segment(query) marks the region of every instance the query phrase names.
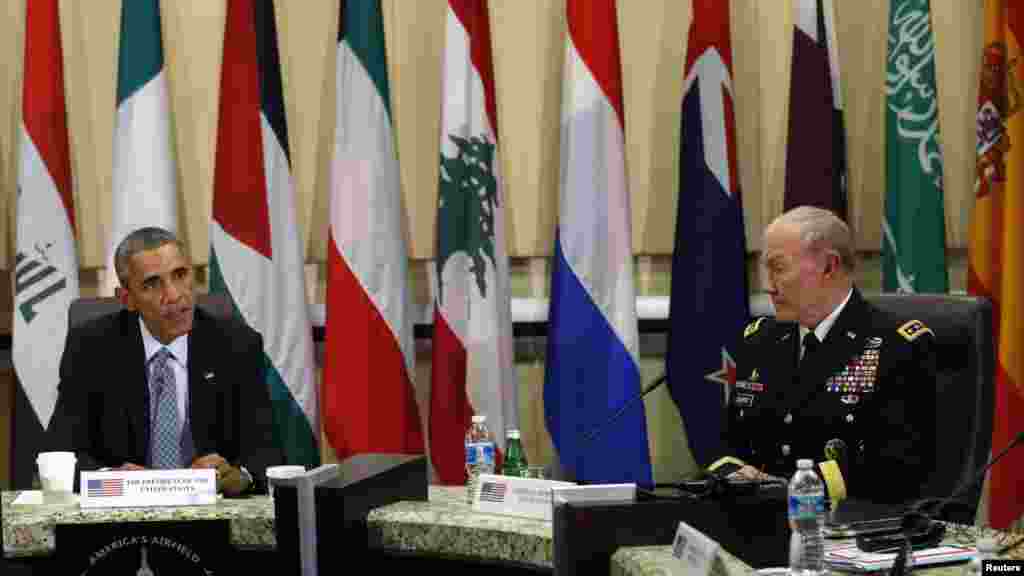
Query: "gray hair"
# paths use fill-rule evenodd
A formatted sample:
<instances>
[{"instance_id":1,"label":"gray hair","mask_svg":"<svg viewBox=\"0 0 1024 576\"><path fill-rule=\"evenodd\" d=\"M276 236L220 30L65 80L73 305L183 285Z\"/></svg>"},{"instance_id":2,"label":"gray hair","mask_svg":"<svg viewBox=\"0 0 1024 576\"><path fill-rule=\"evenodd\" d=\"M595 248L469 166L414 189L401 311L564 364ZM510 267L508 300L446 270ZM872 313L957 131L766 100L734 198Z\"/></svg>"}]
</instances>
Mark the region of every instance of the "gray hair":
<instances>
[{"instance_id":1,"label":"gray hair","mask_svg":"<svg viewBox=\"0 0 1024 576\"><path fill-rule=\"evenodd\" d=\"M839 256L840 265L849 273L854 272L856 265L856 254L851 227L830 210L812 206L801 206L792 209L777 217L770 226L781 224L794 227L799 231L804 250L814 253L822 253L832 250Z\"/></svg>"},{"instance_id":2,"label":"gray hair","mask_svg":"<svg viewBox=\"0 0 1024 576\"><path fill-rule=\"evenodd\" d=\"M156 249L170 243L176 243L184 254L184 244L171 232L158 227L144 227L135 230L128 234L117 246L114 257L115 270L121 287L127 287L128 281L130 259L137 253Z\"/></svg>"}]
</instances>

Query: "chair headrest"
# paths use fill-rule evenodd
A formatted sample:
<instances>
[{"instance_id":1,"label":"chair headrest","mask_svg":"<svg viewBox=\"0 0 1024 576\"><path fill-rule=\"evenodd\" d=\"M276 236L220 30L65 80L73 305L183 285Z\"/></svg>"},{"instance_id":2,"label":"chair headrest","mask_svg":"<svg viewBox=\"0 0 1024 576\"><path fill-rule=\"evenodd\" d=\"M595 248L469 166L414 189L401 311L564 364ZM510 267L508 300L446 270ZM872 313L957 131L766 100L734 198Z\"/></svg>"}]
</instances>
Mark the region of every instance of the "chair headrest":
<instances>
[{"instance_id":1,"label":"chair headrest","mask_svg":"<svg viewBox=\"0 0 1024 576\"><path fill-rule=\"evenodd\" d=\"M75 327L102 316L119 312L122 308L120 301L115 297L87 297L74 300L69 307L68 316L70 327ZM206 312L215 317L230 317L233 312L230 300L225 294L219 293L213 294L201 293L196 295L196 305L200 307Z\"/></svg>"}]
</instances>

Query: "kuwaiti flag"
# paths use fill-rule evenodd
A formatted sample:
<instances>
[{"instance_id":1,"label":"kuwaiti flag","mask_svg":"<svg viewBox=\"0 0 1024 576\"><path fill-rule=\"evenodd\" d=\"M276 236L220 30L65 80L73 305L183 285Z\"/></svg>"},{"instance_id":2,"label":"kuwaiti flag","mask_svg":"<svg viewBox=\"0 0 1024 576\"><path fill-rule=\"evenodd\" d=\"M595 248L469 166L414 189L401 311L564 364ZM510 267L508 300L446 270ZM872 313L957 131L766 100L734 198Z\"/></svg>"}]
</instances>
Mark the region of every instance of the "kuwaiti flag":
<instances>
[{"instance_id":1,"label":"kuwaiti flag","mask_svg":"<svg viewBox=\"0 0 1024 576\"><path fill-rule=\"evenodd\" d=\"M441 159L437 224L436 288L433 328L431 406L429 415L430 455L439 481L444 484L465 483L464 438L473 414L484 414L501 450L504 446L505 429L518 429L517 379L513 363L513 332L511 319L508 260L505 242L504 197L497 146L497 115L487 0L449 0L443 79L441 131Z\"/></svg>"},{"instance_id":2,"label":"kuwaiti flag","mask_svg":"<svg viewBox=\"0 0 1024 576\"><path fill-rule=\"evenodd\" d=\"M263 335L267 377L273 409L275 440L284 452L286 463L312 466L319 462L318 440L319 432L318 394L313 373L313 347L304 276L301 237L297 228L273 1L228 0L225 30L211 237L210 292L226 292L244 321Z\"/></svg>"},{"instance_id":3,"label":"kuwaiti flag","mask_svg":"<svg viewBox=\"0 0 1024 576\"><path fill-rule=\"evenodd\" d=\"M157 226L174 232L177 226L176 170L170 118L168 87L163 55L159 0L132 0L122 2L114 141L112 187L112 213L106 282L101 288L108 295L118 285L113 266L113 254L118 243L131 231L144 226Z\"/></svg>"},{"instance_id":4,"label":"kuwaiti flag","mask_svg":"<svg viewBox=\"0 0 1024 576\"><path fill-rule=\"evenodd\" d=\"M74 215L58 9L58 0L27 2L26 13L25 59L17 211L17 245L14 292L13 360L20 385L16 410L18 441L15 446L16 469L32 471L35 453L43 448L43 435L55 408L59 378L58 369L67 331L68 307L79 294L77 254L75 248Z\"/></svg>"},{"instance_id":5,"label":"kuwaiti flag","mask_svg":"<svg viewBox=\"0 0 1024 576\"><path fill-rule=\"evenodd\" d=\"M784 199L785 210L802 205L812 205L831 210L845 220L847 211L847 181L845 133L833 4L832 0L793 0L794 32Z\"/></svg>"},{"instance_id":6,"label":"kuwaiti flag","mask_svg":"<svg viewBox=\"0 0 1024 576\"><path fill-rule=\"evenodd\" d=\"M545 420L563 470L580 482L633 482L650 485L652 477L644 407L637 401L616 418L612 418L640 389L630 206L625 174L623 104L615 0L567 0L568 37L563 80L561 134L561 180L558 224L554 251L544 396Z\"/></svg>"},{"instance_id":7,"label":"kuwaiti flag","mask_svg":"<svg viewBox=\"0 0 1024 576\"><path fill-rule=\"evenodd\" d=\"M380 0L348 0L342 9L337 60L337 121L330 180L331 186L324 386L324 428L339 459L362 453L396 453L421 454L424 450L422 424L413 386L413 322L407 274L407 249L402 226L399 169L392 135L389 86Z\"/></svg>"},{"instance_id":8,"label":"kuwaiti flag","mask_svg":"<svg viewBox=\"0 0 1024 576\"><path fill-rule=\"evenodd\" d=\"M730 348L749 317L745 254L745 236L738 176L731 64L732 60L728 3L717 0L693 0L693 19L690 26L686 63L681 136L681 184L679 192L670 305L670 336L666 364L671 394L682 416L690 449L698 465L706 466L724 453L723 409L737 378Z\"/></svg>"}]
</instances>

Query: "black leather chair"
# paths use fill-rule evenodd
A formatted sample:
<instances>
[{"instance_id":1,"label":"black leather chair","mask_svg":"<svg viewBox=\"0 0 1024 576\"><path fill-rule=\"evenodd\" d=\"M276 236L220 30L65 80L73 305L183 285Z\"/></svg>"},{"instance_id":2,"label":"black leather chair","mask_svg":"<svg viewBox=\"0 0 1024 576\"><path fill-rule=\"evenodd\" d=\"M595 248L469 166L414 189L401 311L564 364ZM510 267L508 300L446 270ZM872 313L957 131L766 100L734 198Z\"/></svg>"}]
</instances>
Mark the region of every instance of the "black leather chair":
<instances>
[{"instance_id":1,"label":"black leather chair","mask_svg":"<svg viewBox=\"0 0 1024 576\"><path fill-rule=\"evenodd\" d=\"M70 304L68 314L69 327L75 327L90 320L121 310L122 306L119 300L115 297L83 297L75 300ZM218 293L214 294L196 293L195 298L196 305L212 315L218 317L230 317L233 312L231 301L225 294Z\"/></svg>"},{"instance_id":2,"label":"black leather chair","mask_svg":"<svg viewBox=\"0 0 1024 576\"><path fill-rule=\"evenodd\" d=\"M994 358L992 332L992 303L984 298L943 294L871 294L864 297L872 304L899 317L921 320L935 333L937 371L935 395L937 413L935 434L936 454L936 470L922 489L922 497L943 498L950 496L957 488L970 482L989 457L992 434ZM981 492L980 485L966 492L961 500L965 504L946 506L946 514L950 519L973 523Z\"/></svg>"}]
</instances>

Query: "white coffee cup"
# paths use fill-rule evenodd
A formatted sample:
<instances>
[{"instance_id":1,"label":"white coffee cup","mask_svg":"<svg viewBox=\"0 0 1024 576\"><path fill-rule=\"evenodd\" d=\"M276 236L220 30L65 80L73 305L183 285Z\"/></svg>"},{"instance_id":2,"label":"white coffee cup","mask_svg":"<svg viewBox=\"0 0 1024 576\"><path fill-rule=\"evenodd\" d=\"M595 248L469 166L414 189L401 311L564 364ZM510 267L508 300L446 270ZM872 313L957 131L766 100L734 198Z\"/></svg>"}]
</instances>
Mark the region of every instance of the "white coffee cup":
<instances>
[{"instance_id":1,"label":"white coffee cup","mask_svg":"<svg viewBox=\"0 0 1024 576\"><path fill-rule=\"evenodd\" d=\"M273 497L273 489L275 480L285 478L299 476L306 472L305 467L300 465L279 465L266 468L266 475L268 487L268 493L271 498Z\"/></svg>"},{"instance_id":2,"label":"white coffee cup","mask_svg":"<svg viewBox=\"0 0 1024 576\"><path fill-rule=\"evenodd\" d=\"M37 466L43 494L44 503L68 503L73 501L73 493L75 470L77 459L74 452L44 452L37 455Z\"/></svg>"}]
</instances>

